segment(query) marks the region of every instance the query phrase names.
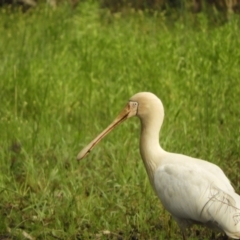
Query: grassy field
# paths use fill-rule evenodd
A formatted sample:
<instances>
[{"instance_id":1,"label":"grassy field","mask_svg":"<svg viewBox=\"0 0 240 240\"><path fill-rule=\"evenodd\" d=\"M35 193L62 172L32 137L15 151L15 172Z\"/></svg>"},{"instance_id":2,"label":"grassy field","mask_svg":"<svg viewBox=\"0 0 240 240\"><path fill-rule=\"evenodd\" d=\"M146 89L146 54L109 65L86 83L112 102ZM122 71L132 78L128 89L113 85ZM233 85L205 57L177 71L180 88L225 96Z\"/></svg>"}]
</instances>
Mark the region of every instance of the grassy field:
<instances>
[{"instance_id":1,"label":"grassy field","mask_svg":"<svg viewBox=\"0 0 240 240\"><path fill-rule=\"evenodd\" d=\"M137 118L132 119L120 126L111 134L84 160L77 162L76 157L79 151L113 120L132 95L140 91L151 91L161 98L165 107L165 120L161 134L161 146L168 151L181 153L208 160L219 165L231 180L237 192L240 192L240 35L240 22L238 16L232 16L229 22L218 26L212 26L203 14L184 16L175 22L167 20L163 14L151 16L142 13L118 14L111 16L106 13L100 13L94 4L81 3L74 11L63 5L54 11L45 7L23 14L18 11L11 13L6 9L0 10L0 192L0 238L17 239L181 239L181 234L176 224L164 209L152 190L139 154L138 146L140 125ZM209 239L212 231L196 226L190 233L190 239Z\"/></svg>"}]
</instances>

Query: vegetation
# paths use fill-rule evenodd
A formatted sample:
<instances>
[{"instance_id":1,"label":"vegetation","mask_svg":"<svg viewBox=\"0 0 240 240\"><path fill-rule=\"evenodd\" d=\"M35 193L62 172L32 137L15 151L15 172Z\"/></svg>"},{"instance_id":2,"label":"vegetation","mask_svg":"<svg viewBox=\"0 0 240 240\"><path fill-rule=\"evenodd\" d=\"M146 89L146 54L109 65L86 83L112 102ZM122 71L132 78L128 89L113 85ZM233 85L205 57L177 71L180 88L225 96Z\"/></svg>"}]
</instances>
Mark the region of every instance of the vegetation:
<instances>
[{"instance_id":1,"label":"vegetation","mask_svg":"<svg viewBox=\"0 0 240 240\"><path fill-rule=\"evenodd\" d=\"M181 239L180 231L168 213L163 208L151 188L138 150L139 122L137 118L129 120L110 134L84 161L76 162L76 155L97 134L111 122L132 95L140 91L152 91L161 98L165 107L165 120L161 135L161 145L168 151L177 152L208 160L219 165L231 180L236 190L240 193L240 110L239 106L240 86L240 45L239 16L234 16L224 25L212 26L204 14L195 15L184 15L177 21L171 21L162 14L149 15L142 12L134 12L111 15L106 12L99 14L98 7L94 3L82 2L74 11L65 5L53 10L44 6L24 14L1 9L0 16L0 98L0 169L0 238L17 239ZM209 239L212 231L197 227L189 233L192 239Z\"/></svg>"}]
</instances>

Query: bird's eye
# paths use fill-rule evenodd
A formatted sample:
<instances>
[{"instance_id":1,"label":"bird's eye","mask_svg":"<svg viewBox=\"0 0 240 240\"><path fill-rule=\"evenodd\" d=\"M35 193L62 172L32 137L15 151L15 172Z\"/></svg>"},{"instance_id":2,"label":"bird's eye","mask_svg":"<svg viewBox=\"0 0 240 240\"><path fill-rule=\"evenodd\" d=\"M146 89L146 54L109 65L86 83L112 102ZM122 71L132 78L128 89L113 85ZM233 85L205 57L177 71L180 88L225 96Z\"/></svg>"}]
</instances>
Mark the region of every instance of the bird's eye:
<instances>
[{"instance_id":1,"label":"bird's eye","mask_svg":"<svg viewBox=\"0 0 240 240\"><path fill-rule=\"evenodd\" d=\"M138 102L130 101L130 103L131 107L135 109L136 108L138 107Z\"/></svg>"}]
</instances>

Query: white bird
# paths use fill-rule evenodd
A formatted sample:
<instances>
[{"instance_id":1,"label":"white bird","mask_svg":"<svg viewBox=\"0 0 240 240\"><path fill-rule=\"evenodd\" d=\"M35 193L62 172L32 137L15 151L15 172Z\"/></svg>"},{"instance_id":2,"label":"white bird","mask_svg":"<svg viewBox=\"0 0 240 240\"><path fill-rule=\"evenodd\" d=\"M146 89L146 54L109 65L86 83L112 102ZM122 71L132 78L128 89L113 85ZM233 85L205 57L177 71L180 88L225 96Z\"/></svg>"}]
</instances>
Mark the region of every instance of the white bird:
<instances>
[{"instance_id":1,"label":"white bird","mask_svg":"<svg viewBox=\"0 0 240 240\"><path fill-rule=\"evenodd\" d=\"M114 121L78 154L77 159L79 160L85 157L99 141L119 124L130 117L136 116L140 118L141 123L140 152L151 184L161 202L166 209L173 217L182 231L183 239L186 239L186 228L190 227L194 224L200 224L215 230L223 232L233 239L240 239L240 197L234 190L229 180L221 169L216 165L207 161L194 158L180 154L172 153L163 150L159 143L159 134L164 118L164 109L161 101L157 96L149 92L140 92L131 97L127 105Z\"/></svg>"}]
</instances>

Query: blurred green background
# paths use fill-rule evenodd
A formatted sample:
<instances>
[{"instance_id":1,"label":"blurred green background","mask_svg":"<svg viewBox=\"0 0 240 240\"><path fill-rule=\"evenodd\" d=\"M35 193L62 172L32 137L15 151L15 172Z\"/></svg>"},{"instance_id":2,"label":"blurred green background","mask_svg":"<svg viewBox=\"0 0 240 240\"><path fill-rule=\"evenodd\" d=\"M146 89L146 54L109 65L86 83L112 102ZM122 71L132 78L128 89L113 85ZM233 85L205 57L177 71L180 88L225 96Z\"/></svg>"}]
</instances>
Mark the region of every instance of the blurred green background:
<instances>
[{"instance_id":1,"label":"blurred green background","mask_svg":"<svg viewBox=\"0 0 240 240\"><path fill-rule=\"evenodd\" d=\"M210 161L220 166L231 180L237 192L240 192L240 134L240 110L239 106L240 86L240 23L238 14L220 10L214 5L196 14L190 9L191 2L178 6L167 4L158 8L142 7L137 8L123 1L105 1L105 4L119 3L115 9L97 1L81 1L74 5L67 2L56 2L56 6L40 2L33 8L26 9L5 5L0 8L0 171L0 239L181 239L180 231L170 216L163 208L150 186L138 149L140 126L139 119L130 119L112 133L84 160L77 162L76 157L79 151L114 119L131 96L140 91L151 91L161 98L165 108L165 119L160 138L162 147L168 151L181 153ZM211 234L210 230L196 227L189 234L191 239L210 239Z\"/></svg>"}]
</instances>

